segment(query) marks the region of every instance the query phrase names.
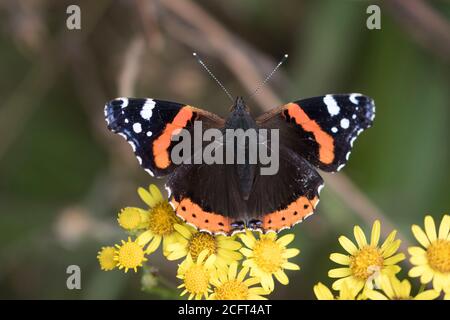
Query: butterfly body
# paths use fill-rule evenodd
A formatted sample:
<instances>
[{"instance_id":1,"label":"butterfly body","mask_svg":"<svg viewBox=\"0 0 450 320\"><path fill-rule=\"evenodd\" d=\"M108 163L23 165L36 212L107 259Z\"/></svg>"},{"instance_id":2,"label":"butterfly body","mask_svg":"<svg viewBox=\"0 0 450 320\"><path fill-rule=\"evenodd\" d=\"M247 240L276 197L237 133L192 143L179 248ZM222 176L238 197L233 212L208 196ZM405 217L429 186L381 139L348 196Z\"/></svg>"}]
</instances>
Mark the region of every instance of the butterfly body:
<instances>
[{"instance_id":1,"label":"butterfly body","mask_svg":"<svg viewBox=\"0 0 450 320\"><path fill-rule=\"evenodd\" d=\"M375 115L375 108L372 98L359 94L332 94L288 103L256 118L252 117L243 99L237 98L228 117L224 119L204 110L188 105L153 99L118 98L108 103L105 108L105 117L110 130L121 135L130 143L139 162L146 171L157 177L167 177L166 186L170 193L169 200L178 216L199 229L215 234L220 233L229 235L247 229L278 232L302 221L313 213L317 205L323 182L316 168L329 172L339 171L347 162L354 141L361 132L371 126ZM174 137L182 130L186 130L194 135L195 122L200 122L204 134L209 129L217 129L225 137L217 144L227 146L233 141L226 132L255 130L257 139L253 144L244 139L233 146L233 162L207 164L194 161L178 164L172 161L171 152L176 144ZM279 147L270 149L278 156L278 170L273 174L262 174L264 165L259 161L252 162L249 155L253 145L270 147L276 141ZM270 134L266 140L260 137L263 130L278 131L278 142ZM245 153L244 161L238 162L239 151ZM193 155L198 154L198 150L194 150Z\"/></svg>"}]
</instances>

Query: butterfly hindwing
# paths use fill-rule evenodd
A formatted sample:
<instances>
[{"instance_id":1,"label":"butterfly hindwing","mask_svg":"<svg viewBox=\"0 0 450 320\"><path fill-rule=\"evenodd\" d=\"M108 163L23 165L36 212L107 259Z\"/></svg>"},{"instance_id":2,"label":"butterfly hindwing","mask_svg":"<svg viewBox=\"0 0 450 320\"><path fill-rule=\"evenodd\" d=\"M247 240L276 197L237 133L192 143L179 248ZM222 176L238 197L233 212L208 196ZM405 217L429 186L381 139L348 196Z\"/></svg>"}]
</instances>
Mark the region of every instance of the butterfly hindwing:
<instances>
[{"instance_id":1,"label":"butterfly hindwing","mask_svg":"<svg viewBox=\"0 0 450 320\"><path fill-rule=\"evenodd\" d=\"M362 131L370 127L375 117L375 106L372 99L360 94L355 93L351 94L332 94L295 101L265 114L256 120L260 126L270 128L280 128L280 141L285 145L298 153L316 167L329 172L339 171L347 162L355 139Z\"/></svg>"},{"instance_id":2,"label":"butterfly hindwing","mask_svg":"<svg viewBox=\"0 0 450 320\"><path fill-rule=\"evenodd\" d=\"M244 200L239 190L237 171L236 165L182 165L170 176L166 186L171 192L171 202L178 216L196 228L214 233L232 234L243 230L244 227L265 232L271 231L276 232L299 223L312 214L319 200L319 194L323 181L315 169L305 160L293 151L286 148L280 148L280 166L277 175L261 175L259 170L256 170L256 176L249 200Z\"/></svg>"},{"instance_id":3,"label":"butterfly hindwing","mask_svg":"<svg viewBox=\"0 0 450 320\"><path fill-rule=\"evenodd\" d=\"M209 112L184 104L160 100L146 98L142 99L138 98L116 98L105 105L105 117L108 127L111 131L124 137L132 147L137 159L143 168L153 176L159 177L172 173L176 165L172 163L170 156L170 151L174 144L172 137L178 133L180 129L192 130L194 121L198 120L202 121L204 130L210 126L221 126L223 123L223 119Z\"/></svg>"}]
</instances>

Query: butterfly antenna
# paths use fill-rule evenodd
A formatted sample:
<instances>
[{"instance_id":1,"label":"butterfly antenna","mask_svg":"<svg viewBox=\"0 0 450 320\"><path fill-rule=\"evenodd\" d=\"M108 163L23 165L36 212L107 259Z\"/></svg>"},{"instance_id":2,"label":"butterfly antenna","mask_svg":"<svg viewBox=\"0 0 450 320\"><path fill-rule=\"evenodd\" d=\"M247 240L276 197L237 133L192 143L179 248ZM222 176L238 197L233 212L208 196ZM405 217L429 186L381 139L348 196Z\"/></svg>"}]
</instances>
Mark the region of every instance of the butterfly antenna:
<instances>
[{"instance_id":1,"label":"butterfly antenna","mask_svg":"<svg viewBox=\"0 0 450 320\"><path fill-rule=\"evenodd\" d=\"M283 63L287 60L288 56L288 54L285 54L278 64L275 67L264 80L264 81L259 84L259 85L255 90L249 97L249 99L256 95L260 90L269 80L275 73Z\"/></svg>"},{"instance_id":2,"label":"butterfly antenna","mask_svg":"<svg viewBox=\"0 0 450 320\"><path fill-rule=\"evenodd\" d=\"M197 54L197 53L194 52L193 55L197 60L200 65L201 65L223 90L232 102L234 102L234 100L230 93L228 91L224 86L209 69Z\"/></svg>"}]
</instances>

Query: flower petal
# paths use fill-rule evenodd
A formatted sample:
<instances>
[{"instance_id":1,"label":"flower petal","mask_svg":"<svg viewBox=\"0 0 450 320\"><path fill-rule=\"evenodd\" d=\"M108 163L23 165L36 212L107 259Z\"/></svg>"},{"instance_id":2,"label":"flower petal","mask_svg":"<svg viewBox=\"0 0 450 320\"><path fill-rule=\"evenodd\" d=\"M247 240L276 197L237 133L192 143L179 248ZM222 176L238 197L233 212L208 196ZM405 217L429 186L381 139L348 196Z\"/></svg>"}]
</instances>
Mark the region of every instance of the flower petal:
<instances>
[{"instance_id":1,"label":"flower petal","mask_svg":"<svg viewBox=\"0 0 450 320\"><path fill-rule=\"evenodd\" d=\"M275 241L281 246L283 246L285 247L291 243L294 239L295 238L294 234L287 234Z\"/></svg>"},{"instance_id":2,"label":"flower petal","mask_svg":"<svg viewBox=\"0 0 450 320\"><path fill-rule=\"evenodd\" d=\"M439 231L439 239L447 239L450 229L450 215L444 215L440 224Z\"/></svg>"},{"instance_id":3,"label":"flower petal","mask_svg":"<svg viewBox=\"0 0 450 320\"><path fill-rule=\"evenodd\" d=\"M379 292L378 292L374 290L367 290L364 292L367 297L371 300L388 300L388 298Z\"/></svg>"},{"instance_id":4,"label":"flower petal","mask_svg":"<svg viewBox=\"0 0 450 320\"><path fill-rule=\"evenodd\" d=\"M186 239L191 239L191 238L193 234L189 228L185 225L179 224L174 224L174 229Z\"/></svg>"},{"instance_id":5,"label":"flower petal","mask_svg":"<svg viewBox=\"0 0 450 320\"><path fill-rule=\"evenodd\" d=\"M427 248L430 244L429 240L428 240L427 236L423 230L417 225L413 225L412 227L412 231L417 240L423 247Z\"/></svg>"},{"instance_id":6,"label":"flower petal","mask_svg":"<svg viewBox=\"0 0 450 320\"><path fill-rule=\"evenodd\" d=\"M339 278L346 277L350 275L351 275L351 269L349 268L337 268L329 270L328 275L331 278Z\"/></svg>"},{"instance_id":7,"label":"flower petal","mask_svg":"<svg viewBox=\"0 0 450 320\"><path fill-rule=\"evenodd\" d=\"M434 300L439 297L440 293L434 290L426 290L422 292L416 295L417 296L412 299L416 300Z\"/></svg>"},{"instance_id":8,"label":"flower petal","mask_svg":"<svg viewBox=\"0 0 450 320\"><path fill-rule=\"evenodd\" d=\"M235 279L237 275L237 262L233 262L229 267L228 272L228 279L231 280L235 280Z\"/></svg>"},{"instance_id":9,"label":"flower petal","mask_svg":"<svg viewBox=\"0 0 450 320\"><path fill-rule=\"evenodd\" d=\"M280 270L274 273L274 274L276 278L281 284L285 285L289 284L289 280L286 274L283 270Z\"/></svg>"},{"instance_id":10,"label":"flower petal","mask_svg":"<svg viewBox=\"0 0 450 320\"><path fill-rule=\"evenodd\" d=\"M405 259L405 255L403 253L399 253L394 256L391 257L384 260L384 264L386 265L390 265L397 264L399 262L404 260Z\"/></svg>"},{"instance_id":11,"label":"flower petal","mask_svg":"<svg viewBox=\"0 0 450 320\"><path fill-rule=\"evenodd\" d=\"M295 248L290 248L285 250L282 255L283 258L288 259L297 256L300 252L300 250Z\"/></svg>"},{"instance_id":12,"label":"flower petal","mask_svg":"<svg viewBox=\"0 0 450 320\"><path fill-rule=\"evenodd\" d=\"M334 297L332 293L329 288L326 287L326 286L319 282L317 285L315 285L313 289L316 296L318 300L334 300Z\"/></svg>"},{"instance_id":13,"label":"flower petal","mask_svg":"<svg viewBox=\"0 0 450 320\"><path fill-rule=\"evenodd\" d=\"M351 240L344 236L340 236L338 240L341 245L349 254L353 255L359 250Z\"/></svg>"},{"instance_id":14,"label":"flower petal","mask_svg":"<svg viewBox=\"0 0 450 320\"><path fill-rule=\"evenodd\" d=\"M371 246L377 246L380 238L380 235L381 225L379 220L376 220L373 225L371 233L371 243L370 241Z\"/></svg>"},{"instance_id":15,"label":"flower petal","mask_svg":"<svg viewBox=\"0 0 450 320\"><path fill-rule=\"evenodd\" d=\"M360 249L366 246L367 244L367 240L364 233L360 227L359 226L355 226L354 229L354 235L357 243Z\"/></svg>"},{"instance_id":16,"label":"flower petal","mask_svg":"<svg viewBox=\"0 0 450 320\"><path fill-rule=\"evenodd\" d=\"M290 262L285 262L284 264L283 262L282 268L286 269L287 270L300 270L300 266L294 263Z\"/></svg>"},{"instance_id":17,"label":"flower petal","mask_svg":"<svg viewBox=\"0 0 450 320\"><path fill-rule=\"evenodd\" d=\"M256 240L252 233L250 232L248 232L244 234L239 234L239 236L242 242L249 248L253 248L256 242Z\"/></svg>"},{"instance_id":18,"label":"flower petal","mask_svg":"<svg viewBox=\"0 0 450 320\"><path fill-rule=\"evenodd\" d=\"M349 256L339 253L332 253L330 256L330 260L331 260L336 263L342 265L349 265L351 260Z\"/></svg>"},{"instance_id":19,"label":"flower petal","mask_svg":"<svg viewBox=\"0 0 450 320\"><path fill-rule=\"evenodd\" d=\"M142 246L146 245L154 236L154 235L150 230L146 230L148 231L145 231L138 236L136 240L139 245Z\"/></svg>"},{"instance_id":20,"label":"flower petal","mask_svg":"<svg viewBox=\"0 0 450 320\"><path fill-rule=\"evenodd\" d=\"M155 252L158 248L161 242L162 238L161 236L155 236L148 246L147 247L145 251L148 254Z\"/></svg>"},{"instance_id":21,"label":"flower petal","mask_svg":"<svg viewBox=\"0 0 450 320\"><path fill-rule=\"evenodd\" d=\"M156 201L149 192L145 189L141 187L138 188L138 193L140 197L150 208L154 207L157 203Z\"/></svg>"},{"instance_id":22,"label":"flower petal","mask_svg":"<svg viewBox=\"0 0 450 320\"><path fill-rule=\"evenodd\" d=\"M408 250L409 254L412 255L426 255L426 251L423 248L416 246L412 247L409 247Z\"/></svg>"},{"instance_id":23,"label":"flower petal","mask_svg":"<svg viewBox=\"0 0 450 320\"><path fill-rule=\"evenodd\" d=\"M435 226L434 219L430 216L429 215L425 217L425 231L431 243L437 239L436 228Z\"/></svg>"}]
</instances>

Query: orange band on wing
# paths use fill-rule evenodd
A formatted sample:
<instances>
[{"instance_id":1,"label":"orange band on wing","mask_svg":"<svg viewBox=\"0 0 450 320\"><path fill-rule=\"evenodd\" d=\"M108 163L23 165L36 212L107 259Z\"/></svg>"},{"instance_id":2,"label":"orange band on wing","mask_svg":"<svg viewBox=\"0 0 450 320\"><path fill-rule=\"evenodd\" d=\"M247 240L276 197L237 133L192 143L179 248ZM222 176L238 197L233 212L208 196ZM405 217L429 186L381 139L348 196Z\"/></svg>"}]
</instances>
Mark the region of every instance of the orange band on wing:
<instances>
[{"instance_id":1,"label":"orange band on wing","mask_svg":"<svg viewBox=\"0 0 450 320\"><path fill-rule=\"evenodd\" d=\"M319 145L319 160L325 164L329 164L333 162L334 158L334 141L332 137L327 133L323 131L316 121L310 119L306 113L302 109L298 104L290 103L285 106L288 111L289 116L294 119L297 124L301 126L304 130L313 134L315 139Z\"/></svg>"},{"instance_id":2,"label":"orange band on wing","mask_svg":"<svg viewBox=\"0 0 450 320\"><path fill-rule=\"evenodd\" d=\"M313 213L314 209L318 202L318 197L315 197L311 200L304 196L302 196L290 204L288 206L286 209L281 210L270 213L264 216L263 221L263 231L273 231L277 232L284 228L289 228L298 223L302 221L307 217Z\"/></svg>"},{"instance_id":3,"label":"orange band on wing","mask_svg":"<svg viewBox=\"0 0 450 320\"><path fill-rule=\"evenodd\" d=\"M162 133L153 143L153 151L154 161L157 168L164 169L170 166L171 161L170 161L168 149L171 143L171 137L179 133L181 129L183 129L192 118L193 114L192 108L190 106L186 106L181 108L175 117L172 122L167 124Z\"/></svg>"},{"instance_id":4,"label":"orange band on wing","mask_svg":"<svg viewBox=\"0 0 450 320\"><path fill-rule=\"evenodd\" d=\"M230 219L219 214L204 211L200 206L194 203L188 198L183 198L179 203L172 198L171 203L175 206L176 214L181 218L187 222L195 226L201 230L205 230L209 231L213 233L223 233L228 234L231 232Z\"/></svg>"}]
</instances>

